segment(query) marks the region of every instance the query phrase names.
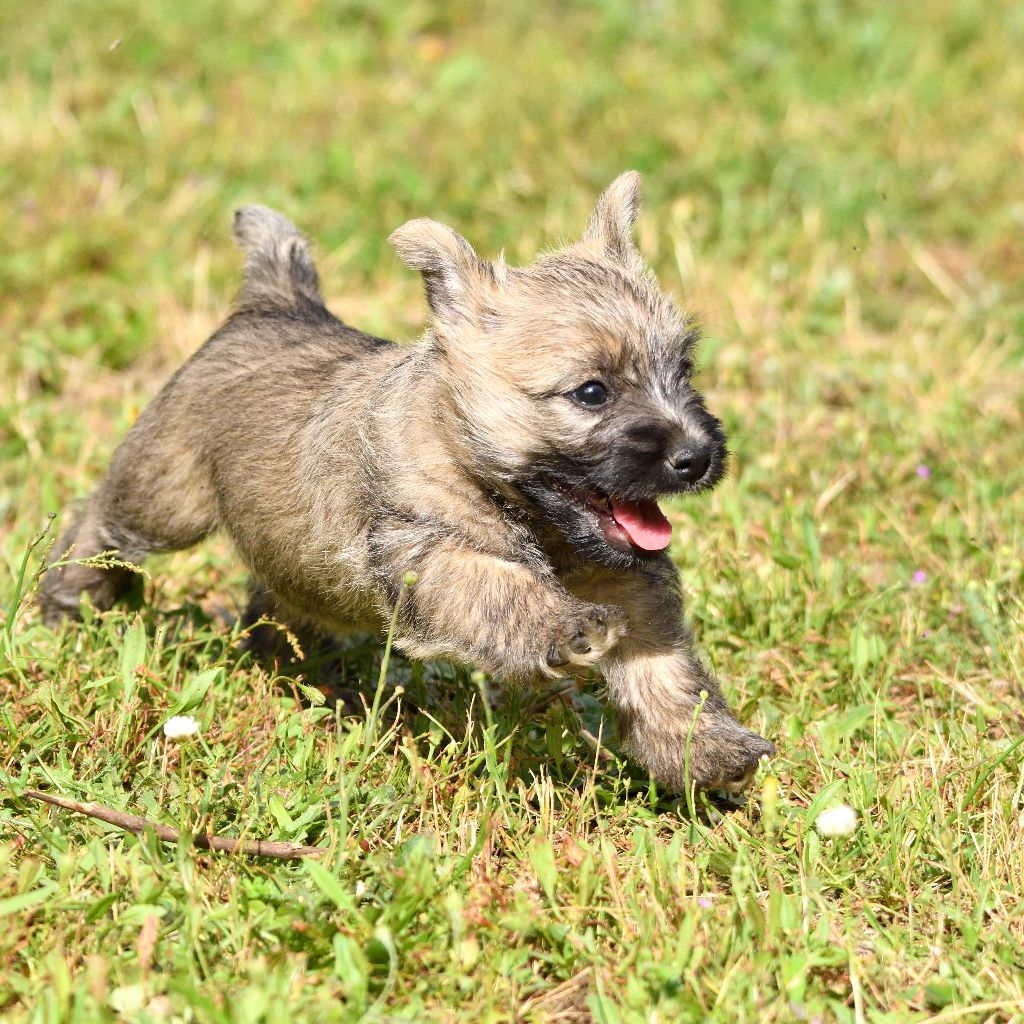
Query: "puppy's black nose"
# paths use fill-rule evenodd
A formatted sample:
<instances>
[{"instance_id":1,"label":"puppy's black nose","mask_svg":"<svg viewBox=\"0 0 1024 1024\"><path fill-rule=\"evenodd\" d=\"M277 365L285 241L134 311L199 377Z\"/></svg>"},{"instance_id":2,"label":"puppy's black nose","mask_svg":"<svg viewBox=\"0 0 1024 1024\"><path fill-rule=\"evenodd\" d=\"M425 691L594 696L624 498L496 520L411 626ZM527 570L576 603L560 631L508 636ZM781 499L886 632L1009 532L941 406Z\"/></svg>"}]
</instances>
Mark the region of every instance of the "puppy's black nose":
<instances>
[{"instance_id":1,"label":"puppy's black nose","mask_svg":"<svg viewBox=\"0 0 1024 1024\"><path fill-rule=\"evenodd\" d=\"M692 447L682 447L668 457L668 461L672 469L682 481L689 483L699 481L705 474L711 461L711 457L708 451Z\"/></svg>"}]
</instances>

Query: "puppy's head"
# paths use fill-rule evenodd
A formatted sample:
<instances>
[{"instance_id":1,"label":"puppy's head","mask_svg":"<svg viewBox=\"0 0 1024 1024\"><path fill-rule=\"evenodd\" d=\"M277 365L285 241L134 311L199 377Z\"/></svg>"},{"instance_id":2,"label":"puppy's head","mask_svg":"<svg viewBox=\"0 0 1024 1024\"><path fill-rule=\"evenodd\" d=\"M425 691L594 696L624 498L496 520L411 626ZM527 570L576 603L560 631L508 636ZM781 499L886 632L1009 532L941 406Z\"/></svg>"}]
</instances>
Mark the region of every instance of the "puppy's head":
<instances>
[{"instance_id":1,"label":"puppy's head","mask_svg":"<svg viewBox=\"0 0 1024 1024\"><path fill-rule=\"evenodd\" d=\"M467 470L505 494L515 494L557 528L580 554L616 568L654 555L668 546L672 530L657 504L659 495L707 490L721 479L727 459L724 433L690 382L696 326L661 292L633 244L631 232L639 207L639 174L630 171L615 180L598 201L581 242L541 257L528 268L513 268L481 259L467 242L449 228L429 220L410 221L390 237L402 260L422 272L432 313L431 336L438 372L450 399L455 421L443 428Z\"/></svg>"}]
</instances>

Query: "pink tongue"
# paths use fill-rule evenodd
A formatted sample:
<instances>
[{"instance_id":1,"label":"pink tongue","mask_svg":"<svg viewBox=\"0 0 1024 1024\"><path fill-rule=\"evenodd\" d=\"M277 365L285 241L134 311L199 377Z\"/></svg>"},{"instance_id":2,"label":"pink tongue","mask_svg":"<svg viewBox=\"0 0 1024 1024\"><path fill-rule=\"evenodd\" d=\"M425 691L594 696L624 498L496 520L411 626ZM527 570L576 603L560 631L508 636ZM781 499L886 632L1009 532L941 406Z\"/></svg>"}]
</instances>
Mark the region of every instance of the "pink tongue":
<instances>
[{"instance_id":1,"label":"pink tongue","mask_svg":"<svg viewBox=\"0 0 1024 1024\"><path fill-rule=\"evenodd\" d=\"M625 532L632 543L639 548L650 551L662 550L668 546L671 540L672 527L654 500L632 502L611 498L613 518Z\"/></svg>"}]
</instances>

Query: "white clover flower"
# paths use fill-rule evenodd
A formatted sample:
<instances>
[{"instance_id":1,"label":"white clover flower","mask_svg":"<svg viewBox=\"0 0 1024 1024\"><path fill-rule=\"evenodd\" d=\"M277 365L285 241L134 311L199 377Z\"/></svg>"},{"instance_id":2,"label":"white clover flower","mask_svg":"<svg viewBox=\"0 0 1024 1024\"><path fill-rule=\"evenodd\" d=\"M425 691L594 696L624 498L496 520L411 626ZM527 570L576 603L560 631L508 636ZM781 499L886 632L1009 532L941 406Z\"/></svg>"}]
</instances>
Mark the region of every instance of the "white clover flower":
<instances>
[{"instance_id":1,"label":"white clover flower","mask_svg":"<svg viewBox=\"0 0 1024 1024\"><path fill-rule=\"evenodd\" d=\"M200 725L198 721L189 715L172 716L164 723L163 730L165 737L170 740L176 740L190 737L196 735L200 730Z\"/></svg>"},{"instance_id":2,"label":"white clover flower","mask_svg":"<svg viewBox=\"0 0 1024 1024\"><path fill-rule=\"evenodd\" d=\"M818 832L824 836L840 836L852 834L856 830L858 818L857 812L847 804L839 804L820 813L816 818L815 825Z\"/></svg>"}]
</instances>

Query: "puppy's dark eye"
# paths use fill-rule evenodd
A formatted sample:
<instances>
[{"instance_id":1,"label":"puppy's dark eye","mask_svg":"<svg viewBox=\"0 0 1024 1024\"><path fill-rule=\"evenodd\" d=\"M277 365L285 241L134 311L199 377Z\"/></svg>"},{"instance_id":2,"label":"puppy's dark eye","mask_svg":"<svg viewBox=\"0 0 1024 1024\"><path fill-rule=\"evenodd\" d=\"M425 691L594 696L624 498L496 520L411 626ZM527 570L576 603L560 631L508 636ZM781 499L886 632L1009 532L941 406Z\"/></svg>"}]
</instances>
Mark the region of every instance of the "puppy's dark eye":
<instances>
[{"instance_id":1,"label":"puppy's dark eye","mask_svg":"<svg viewBox=\"0 0 1024 1024\"><path fill-rule=\"evenodd\" d=\"M607 403L609 396L606 388L600 381L592 380L585 383L568 394L570 397L583 406L590 408L595 408Z\"/></svg>"}]
</instances>

